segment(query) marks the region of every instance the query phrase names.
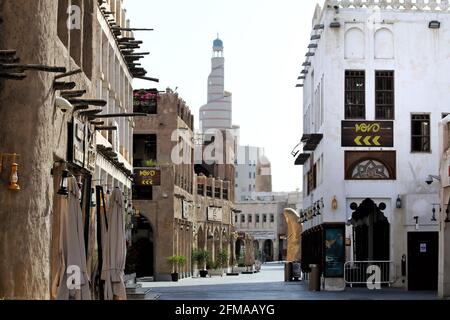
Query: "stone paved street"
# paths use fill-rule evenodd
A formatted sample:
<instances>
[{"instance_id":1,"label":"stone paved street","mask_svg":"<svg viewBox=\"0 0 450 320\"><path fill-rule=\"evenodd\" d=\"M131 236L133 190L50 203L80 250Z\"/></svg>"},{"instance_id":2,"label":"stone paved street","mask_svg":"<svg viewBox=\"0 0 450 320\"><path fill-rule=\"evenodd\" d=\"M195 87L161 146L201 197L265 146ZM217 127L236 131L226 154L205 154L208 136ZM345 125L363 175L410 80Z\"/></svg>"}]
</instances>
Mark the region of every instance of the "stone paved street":
<instances>
[{"instance_id":1,"label":"stone paved street","mask_svg":"<svg viewBox=\"0 0 450 320\"><path fill-rule=\"evenodd\" d=\"M181 280L177 283L164 282L142 283L145 288L152 288L154 292L160 295L160 300L433 300L438 298L435 292L408 292L401 289L385 289L377 291L370 291L364 288L349 288L344 292L310 292L303 282L284 282L284 268L282 264L268 264L263 266L261 273L250 275L240 275L237 277L230 276L206 278L192 278Z\"/></svg>"}]
</instances>

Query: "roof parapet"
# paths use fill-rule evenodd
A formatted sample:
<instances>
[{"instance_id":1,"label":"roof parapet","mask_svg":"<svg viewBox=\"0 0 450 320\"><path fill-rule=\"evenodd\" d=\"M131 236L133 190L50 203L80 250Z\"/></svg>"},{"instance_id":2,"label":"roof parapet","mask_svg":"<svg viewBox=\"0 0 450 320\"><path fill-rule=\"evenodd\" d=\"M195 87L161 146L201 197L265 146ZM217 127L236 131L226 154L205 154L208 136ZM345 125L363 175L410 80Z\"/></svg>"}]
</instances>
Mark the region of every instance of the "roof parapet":
<instances>
[{"instance_id":1,"label":"roof parapet","mask_svg":"<svg viewBox=\"0 0 450 320\"><path fill-rule=\"evenodd\" d=\"M325 6L329 8L377 8L382 9L405 10L430 11L449 11L450 7L449 0L403 0L401 3L400 0L331 0L326 0Z\"/></svg>"}]
</instances>

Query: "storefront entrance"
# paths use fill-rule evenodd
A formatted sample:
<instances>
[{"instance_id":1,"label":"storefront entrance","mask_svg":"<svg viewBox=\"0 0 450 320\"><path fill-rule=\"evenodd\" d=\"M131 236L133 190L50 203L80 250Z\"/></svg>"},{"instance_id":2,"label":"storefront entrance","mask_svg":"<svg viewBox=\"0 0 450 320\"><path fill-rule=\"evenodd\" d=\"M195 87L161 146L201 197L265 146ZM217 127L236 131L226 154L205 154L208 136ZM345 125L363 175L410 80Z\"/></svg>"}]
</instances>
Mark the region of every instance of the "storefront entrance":
<instances>
[{"instance_id":1,"label":"storefront entrance","mask_svg":"<svg viewBox=\"0 0 450 320\"><path fill-rule=\"evenodd\" d=\"M354 251L353 253L355 261L389 261L390 257L390 225L382 210L386 209L384 206L379 207L370 199L366 199L361 204L354 212L352 216L353 233L354 241Z\"/></svg>"},{"instance_id":2,"label":"storefront entrance","mask_svg":"<svg viewBox=\"0 0 450 320\"><path fill-rule=\"evenodd\" d=\"M141 215L139 215L134 222L135 226L132 231L132 243L130 248L128 248L126 267L126 274L135 273L138 278L147 277L152 277L154 274L154 247L153 230L149 221Z\"/></svg>"},{"instance_id":3,"label":"storefront entrance","mask_svg":"<svg viewBox=\"0 0 450 320\"><path fill-rule=\"evenodd\" d=\"M408 290L424 290L435 291L438 287L438 258L439 236L438 232L409 232L408 235Z\"/></svg>"}]
</instances>

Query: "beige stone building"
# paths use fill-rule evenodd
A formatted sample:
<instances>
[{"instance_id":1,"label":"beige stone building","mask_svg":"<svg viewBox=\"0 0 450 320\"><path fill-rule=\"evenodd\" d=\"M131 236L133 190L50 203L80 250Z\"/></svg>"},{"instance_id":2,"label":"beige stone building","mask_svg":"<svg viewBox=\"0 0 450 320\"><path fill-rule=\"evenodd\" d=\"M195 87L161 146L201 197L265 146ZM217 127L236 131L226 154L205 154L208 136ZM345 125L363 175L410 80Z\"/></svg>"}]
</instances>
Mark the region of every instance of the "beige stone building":
<instances>
[{"instance_id":1,"label":"beige stone building","mask_svg":"<svg viewBox=\"0 0 450 320\"><path fill-rule=\"evenodd\" d=\"M180 276L184 277L192 275L191 261L193 234L195 218L194 209L194 177L193 152L192 142L185 139L193 136L193 123L194 119L184 101L179 98L177 94L168 89L165 93L160 95L156 90L136 90L135 95L138 99L135 103L135 111L151 113L149 117L136 120L136 126L134 132L134 165L135 179L133 189L133 205L148 222L146 228L144 224L137 227L151 230L145 234L146 239L142 239L142 231L134 230L133 244L138 252L137 271L137 277L153 277L157 281L166 281L171 279L172 268L167 264L167 257L175 255L185 256L188 260L184 269L180 271ZM183 146L178 154L188 160L178 165L176 157L172 157L172 153L180 142Z\"/></svg>"},{"instance_id":2,"label":"beige stone building","mask_svg":"<svg viewBox=\"0 0 450 320\"><path fill-rule=\"evenodd\" d=\"M0 37L0 158L0 240L2 244L0 251L0 298L45 299L54 298L57 272L60 268L58 251L61 208L61 181L63 169L76 178L81 188L82 205L88 272L93 280L95 276L96 238L95 200L91 190L97 185L110 189L117 186L126 193L130 190L131 162L131 141L126 138L132 131L132 119L120 116L104 118L95 116L116 113L129 113L132 99L131 80L146 71L136 70L126 51L131 34L118 28L128 26L120 0L98 2L93 0L1 0L0 5L0 26L2 30ZM11 190L13 186L12 163L18 163L18 184L21 190ZM19 66L4 68L3 63L19 63Z\"/></svg>"},{"instance_id":3,"label":"beige stone building","mask_svg":"<svg viewBox=\"0 0 450 320\"><path fill-rule=\"evenodd\" d=\"M257 259L264 262L273 261L282 261L286 259L287 241L287 225L283 213L284 209L289 208L296 210L301 208L301 192L291 192L289 193L254 193L251 200L237 203L236 207L241 212L235 216L236 230L241 233L246 233L253 237L253 245L255 253ZM244 245L238 240L236 247Z\"/></svg>"}]
</instances>

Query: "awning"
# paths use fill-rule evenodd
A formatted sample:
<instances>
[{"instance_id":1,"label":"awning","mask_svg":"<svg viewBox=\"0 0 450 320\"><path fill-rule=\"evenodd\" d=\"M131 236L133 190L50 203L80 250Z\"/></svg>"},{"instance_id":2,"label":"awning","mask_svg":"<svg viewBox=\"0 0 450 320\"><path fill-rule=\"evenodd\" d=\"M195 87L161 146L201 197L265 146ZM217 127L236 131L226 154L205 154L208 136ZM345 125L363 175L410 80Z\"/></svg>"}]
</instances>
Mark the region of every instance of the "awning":
<instances>
[{"instance_id":1,"label":"awning","mask_svg":"<svg viewBox=\"0 0 450 320\"><path fill-rule=\"evenodd\" d=\"M297 158L295 162L295 165L304 165L309 158L310 158L310 154L308 153L304 153L300 154Z\"/></svg>"},{"instance_id":2,"label":"awning","mask_svg":"<svg viewBox=\"0 0 450 320\"><path fill-rule=\"evenodd\" d=\"M304 146L303 150L306 151L315 151L318 145L319 145L323 138L323 134L304 134L301 140L305 145Z\"/></svg>"}]
</instances>

